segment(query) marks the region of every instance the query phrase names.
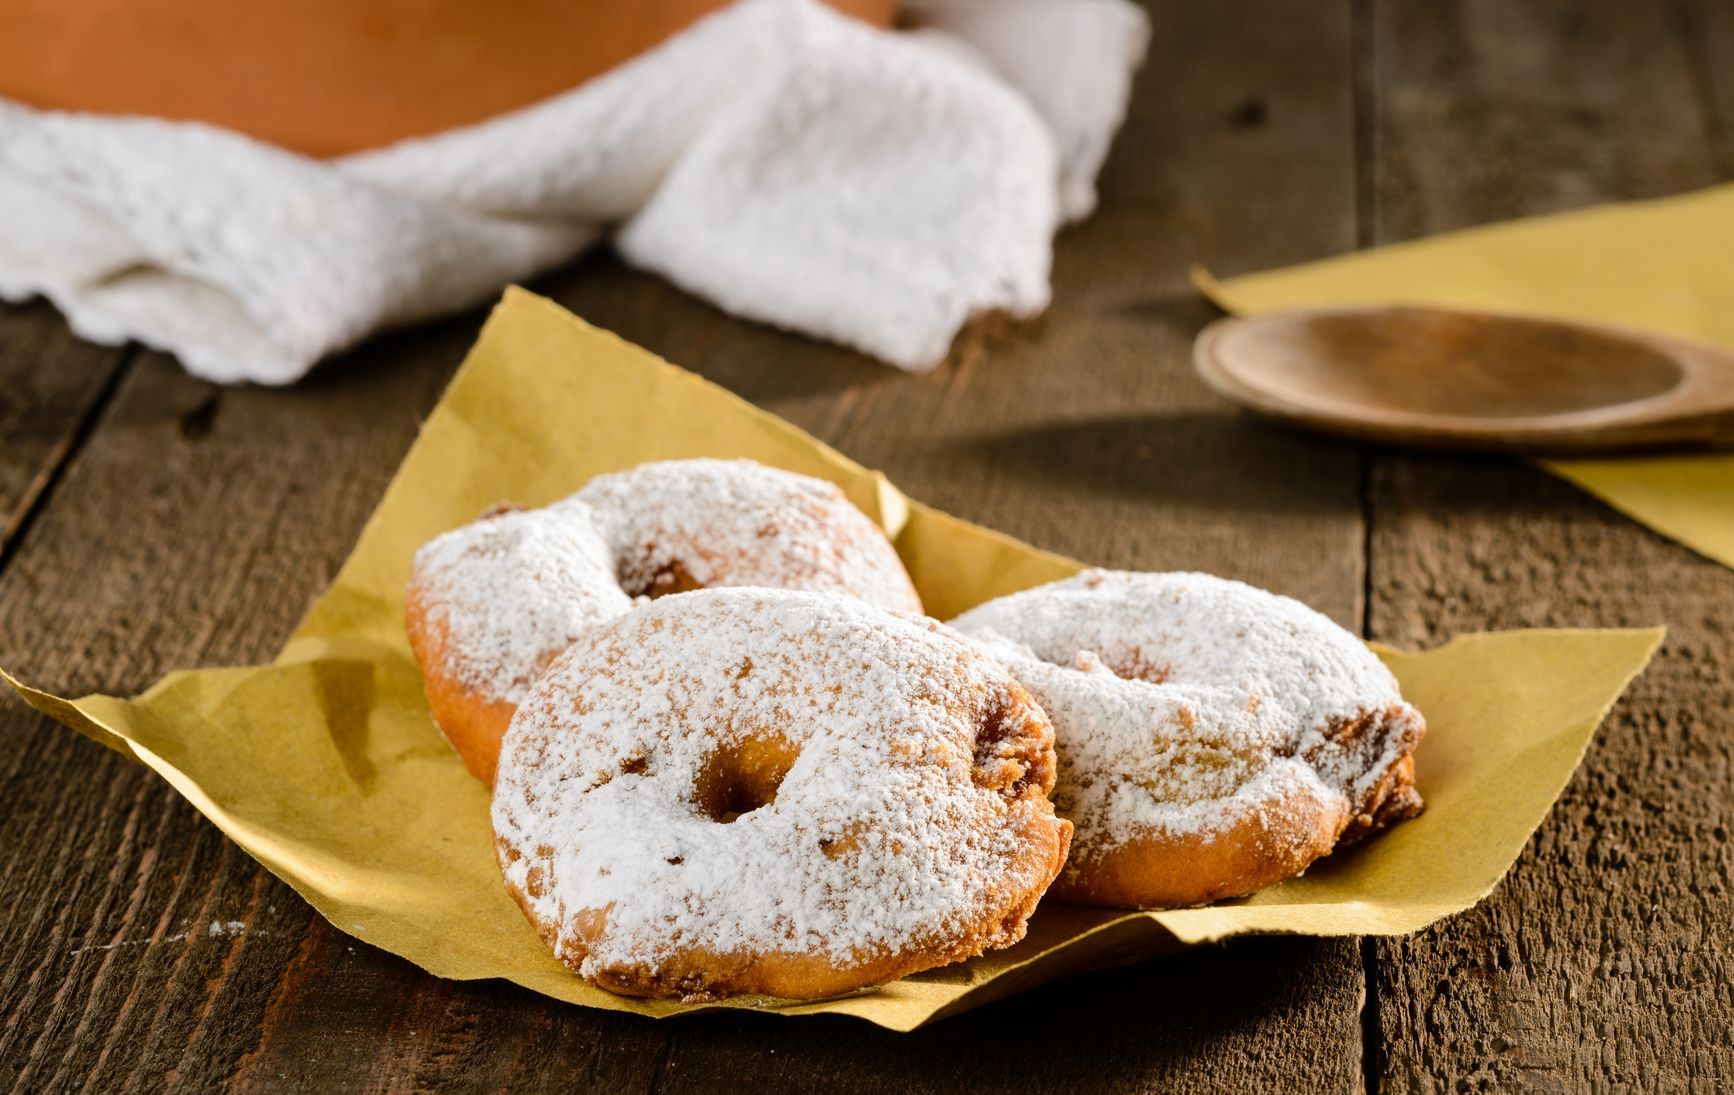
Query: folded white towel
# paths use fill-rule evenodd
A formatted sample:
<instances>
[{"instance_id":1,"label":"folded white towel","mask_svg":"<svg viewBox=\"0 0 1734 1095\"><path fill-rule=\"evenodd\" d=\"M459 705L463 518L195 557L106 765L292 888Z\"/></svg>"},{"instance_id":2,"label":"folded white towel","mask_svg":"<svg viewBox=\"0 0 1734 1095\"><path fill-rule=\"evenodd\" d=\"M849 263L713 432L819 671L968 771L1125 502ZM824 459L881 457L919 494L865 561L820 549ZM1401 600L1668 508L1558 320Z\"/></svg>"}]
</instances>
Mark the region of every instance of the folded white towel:
<instances>
[{"instance_id":1,"label":"folded white towel","mask_svg":"<svg viewBox=\"0 0 1734 1095\"><path fill-rule=\"evenodd\" d=\"M992 309L1027 315L1046 307L1052 236L1059 223L1091 210L1094 177L1119 122L1148 33L1142 13L1124 0L922 0L904 5L920 31L880 32L810 0L742 0L627 64L570 92L482 124L335 160L315 161L204 125L41 111L0 100L0 298L49 297L82 336L102 343L133 339L176 354L192 373L217 381L293 382L321 358L382 329L469 306L575 255L616 224L621 254L738 314L840 342L910 370L934 366L970 315Z\"/></svg>"}]
</instances>

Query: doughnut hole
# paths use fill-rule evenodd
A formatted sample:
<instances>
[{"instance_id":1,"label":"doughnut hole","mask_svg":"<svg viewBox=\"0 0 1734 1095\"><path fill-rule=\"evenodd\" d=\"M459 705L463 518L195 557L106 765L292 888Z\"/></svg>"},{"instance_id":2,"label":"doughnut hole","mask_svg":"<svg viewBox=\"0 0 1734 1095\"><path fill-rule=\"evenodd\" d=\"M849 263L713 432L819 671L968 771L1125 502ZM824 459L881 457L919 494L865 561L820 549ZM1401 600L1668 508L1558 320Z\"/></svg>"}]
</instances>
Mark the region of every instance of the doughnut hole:
<instances>
[{"instance_id":1,"label":"doughnut hole","mask_svg":"<svg viewBox=\"0 0 1734 1095\"><path fill-rule=\"evenodd\" d=\"M617 559L617 577L624 591L631 597L643 597L651 599L708 588L707 582L700 580L693 571L715 573L723 564L722 558L694 544L647 543Z\"/></svg>"},{"instance_id":2,"label":"doughnut hole","mask_svg":"<svg viewBox=\"0 0 1734 1095\"><path fill-rule=\"evenodd\" d=\"M1138 680L1157 685L1168 683L1172 670L1166 662L1159 662L1147 656L1141 647L1134 646L1122 652L1117 660L1107 661L1094 650L1084 649L1078 651L1069 667L1085 673L1107 673L1123 680ZM1063 661L1049 664L1064 665Z\"/></svg>"},{"instance_id":3,"label":"doughnut hole","mask_svg":"<svg viewBox=\"0 0 1734 1095\"><path fill-rule=\"evenodd\" d=\"M652 571L641 588L628 588L628 593L633 596L644 596L653 599L673 594L694 591L705 588L679 560L666 563Z\"/></svg>"},{"instance_id":4,"label":"doughnut hole","mask_svg":"<svg viewBox=\"0 0 1734 1095\"><path fill-rule=\"evenodd\" d=\"M718 748L707 757L695 783L694 798L700 813L718 823L731 824L740 817L774 802L780 785L800 753L795 745L779 734L747 739Z\"/></svg>"}]
</instances>

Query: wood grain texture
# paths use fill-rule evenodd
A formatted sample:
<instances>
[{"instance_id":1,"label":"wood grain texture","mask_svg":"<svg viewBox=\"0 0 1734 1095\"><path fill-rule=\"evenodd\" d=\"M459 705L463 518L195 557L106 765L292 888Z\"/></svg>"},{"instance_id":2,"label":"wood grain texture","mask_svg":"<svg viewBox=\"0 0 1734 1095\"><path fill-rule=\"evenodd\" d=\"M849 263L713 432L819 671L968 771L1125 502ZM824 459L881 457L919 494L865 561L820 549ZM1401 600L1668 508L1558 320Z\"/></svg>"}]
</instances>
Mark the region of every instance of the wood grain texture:
<instances>
[{"instance_id":1,"label":"wood grain texture","mask_svg":"<svg viewBox=\"0 0 1734 1095\"><path fill-rule=\"evenodd\" d=\"M22 306L0 308L0 558L73 449L131 353L129 349L97 346L77 340L44 301Z\"/></svg>"},{"instance_id":2,"label":"wood grain texture","mask_svg":"<svg viewBox=\"0 0 1734 1095\"><path fill-rule=\"evenodd\" d=\"M438 370L417 366L414 338L376 345L368 369L329 369L294 391L214 390L152 354L131 371L0 578L0 662L69 691L138 689L171 667L265 659L335 568L443 380ZM0 762L0 887L6 908L32 911L0 919L0 1057L19 1090L215 1085L254 1041L272 991L309 930L309 909L148 773L8 704L3 710L8 747ZM447 345L473 332L474 319L444 333Z\"/></svg>"},{"instance_id":3,"label":"wood grain texture","mask_svg":"<svg viewBox=\"0 0 1734 1095\"><path fill-rule=\"evenodd\" d=\"M1630 5L1613 0L1561 0L1516 4L1495 0L1468 0L1453 4L1379 0L1371 5L1370 59L1378 122L1372 171L1375 196L1370 242L1385 242L1613 200L1657 197L1714 181L1715 175L1680 22L1666 3Z\"/></svg>"},{"instance_id":4,"label":"wood grain texture","mask_svg":"<svg viewBox=\"0 0 1734 1095\"><path fill-rule=\"evenodd\" d=\"M740 1084L745 1068L770 1087L1110 1087L1247 1085L1343 1090L1359 1076L1361 960L1352 942L1270 940L1092 977L1101 1005L1055 1015L1052 997L1035 993L908 1040L859 1025L720 1016L662 1025L557 1005L508 986L441 983L336 932L227 843L162 784L10 705L3 714L22 746L6 755L0 872L4 895L53 894L42 912L0 926L0 1057L19 1086L326 1088L645 1086L707 1088ZM603 256L539 286L585 316L702 372L890 472L915 495L1062 551L1126 566L1211 568L1299 594L1351 624L1360 614L1359 456L1323 443L1256 430L1210 399L1189 375L1185 350L1209 311L1185 285L1185 262L1200 251L1235 269L1299 259L1352 243L1353 191L1346 10L1273 31L1276 2L1226 13L1164 11L1130 125L1105 178L1102 213L1060 240L1055 310L1035 325L978 324L942 371L910 378L836 349L737 322ZM239 663L267 656L334 569L476 325L475 317L375 344L290 391L211 390L152 356L128 379L0 581L0 661L61 690L133 690L175 665ZM1031 1052L1054 1023L1068 1031L1067 1053ZM1280 168L1302 184L1271 192L1262 181Z\"/></svg>"},{"instance_id":5,"label":"wood grain texture","mask_svg":"<svg viewBox=\"0 0 1734 1095\"><path fill-rule=\"evenodd\" d=\"M6 701L0 719L0 906L26 912L0 917L0 1089L668 1089L1152 1090L1502 1087L1709 1086L1730 1081L1730 741L1722 712L1734 701L1730 576L1525 466L1475 458L1387 456L1255 425L1203 391L1186 363L1191 336L1212 314L1184 280L1191 259L1230 274L1497 217L1701 185L1726 168L1704 103L1725 102L1726 8L1704 0L1674 6L1384 2L1320 5L1240 0L1222 5L1162 4L1129 122L1104 175L1102 211L1058 241L1054 308L1036 323L977 323L939 372L908 377L835 348L738 322L602 255L536 286L590 319L724 384L888 472L914 496L1059 551L1122 567L1211 569L1289 592L1385 639L1419 646L1462 630L1541 623L1671 624L1668 649L1614 720L1514 875L1487 905L1426 934L1393 943L1275 939L1238 942L1082 979L1092 1004L1058 1007L1055 990L1028 994L904 1037L845 1021L715 1015L661 1024L561 1005L508 985L441 982L328 926L156 779ZM145 354L123 379L0 571L0 663L57 690L132 691L173 667L267 658L338 564L480 321L476 314L375 342L291 390L214 389ZM0 338L87 356L45 309L0 311ZM100 384L33 398L85 438ZM0 506L7 505L6 469L31 464L0 448ZM1364 958L1376 974L1363 1015Z\"/></svg>"},{"instance_id":6,"label":"wood grain texture","mask_svg":"<svg viewBox=\"0 0 1734 1095\"><path fill-rule=\"evenodd\" d=\"M1200 950L1077 979L1068 986L1034 991L902 1036L837 1019L797 1025L758 1015L678 1025L655 1090L687 1093L734 1090L746 1085L756 1092L997 1092L1342 1091L1360 1086L1358 998L1363 978L1352 947L1339 940L1264 939ZM1057 1007L1061 991L1079 994Z\"/></svg>"},{"instance_id":7,"label":"wood grain texture","mask_svg":"<svg viewBox=\"0 0 1734 1095\"><path fill-rule=\"evenodd\" d=\"M967 333L947 367L926 376L897 376L835 349L809 345L795 358L779 335L717 319L690 301L650 309L626 281L549 285L554 296L581 314L717 379L886 472L912 496L1058 551L1110 565L1156 569L1201 567L1302 596L1352 627L1359 620L1361 587L1360 457L1353 449L1257 427L1208 394L1189 369L1191 337L1213 314L1186 282L1186 264L1197 256L1236 270L1298 260L1352 246L1354 216L1348 11L1293 18L1282 4L1248 3L1225 10L1167 4L1157 10L1153 51L1138 82L1130 121L1103 175L1101 212L1059 239L1053 308L1035 325L984 324ZM1272 940L1096 975L1091 1003L1055 1010L1056 992L1036 992L904 1037L848 1023L791 1024L747 1015L676 1023L658 1090L726 1090L745 1081L765 1090L1204 1090L1209 1088L1339 1090L1360 1086L1362 967L1353 942ZM1029 1049L1050 1024L1065 1032L1052 1053ZM768 376L762 362L775 355L802 375ZM662 328L668 316L691 312L675 336ZM1294 187L1266 185L1279 171L1297 180Z\"/></svg>"},{"instance_id":8,"label":"wood grain texture","mask_svg":"<svg viewBox=\"0 0 1734 1095\"><path fill-rule=\"evenodd\" d=\"M1510 875L1483 905L1415 937L1377 942L1378 1078L1391 1089L1716 1089L1734 1081L1734 935L1733 742L1724 716L1734 698L1734 651L1726 618L1734 602L1734 574L1654 535L1537 469L1493 458L1378 457L1371 482L1370 634L1395 644L1428 645L1465 630L1531 626L1670 626L1665 649L1604 726L1579 773ZM1379 241L1597 201L1654 196L1718 180L1680 24L1665 5L1569 4L1449 6L1394 0L1377 7L1379 148L1376 237Z\"/></svg>"}]
</instances>

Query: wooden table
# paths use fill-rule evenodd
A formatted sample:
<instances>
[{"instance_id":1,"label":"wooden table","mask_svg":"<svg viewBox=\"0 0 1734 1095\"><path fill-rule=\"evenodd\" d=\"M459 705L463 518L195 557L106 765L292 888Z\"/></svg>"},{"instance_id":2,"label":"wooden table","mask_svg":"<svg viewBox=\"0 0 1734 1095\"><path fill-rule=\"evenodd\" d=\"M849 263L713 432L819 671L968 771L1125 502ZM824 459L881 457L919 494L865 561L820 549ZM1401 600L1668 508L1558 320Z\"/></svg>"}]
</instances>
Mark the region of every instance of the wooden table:
<instances>
[{"instance_id":1,"label":"wooden table","mask_svg":"<svg viewBox=\"0 0 1734 1095\"><path fill-rule=\"evenodd\" d=\"M1119 567L1211 569L1300 597L1377 640L1423 646L1463 631L1528 625L1670 625L1666 648L1609 719L1562 799L1503 884L1477 909L1403 940L1245 940L1079 979L1065 990L1021 996L904 1037L850 1021L727 1015L658 1023L560 1005L508 985L444 983L334 930L153 776L8 701L0 716L0 1088L365 1088L952 1089L1726 1087L1734 1083L1734 574L1639 527L1540 471L1512 460L1380 450L1283 433L1241 418L1190 377L1188 344L1212 312L1186 282L1192 260L1231 274L1506 217L1706 186L1734 173L1734 4L1244 0L1224 4L1162 3L1130 119L1102 178L1102 210L1058 240L1053 309L1032 325L978 324L939 372L910 377L839 350L737 321L602 256L535 285L573 309L797 422L931 503L1061 552ZM169 668L267 660L339 563L478 326L481 312L373 342L289 390L221 389L191 379L160 354L79 343L47 306L0 309L0 664L63 692L140 690Z\"/></svg>"}]
</instances>

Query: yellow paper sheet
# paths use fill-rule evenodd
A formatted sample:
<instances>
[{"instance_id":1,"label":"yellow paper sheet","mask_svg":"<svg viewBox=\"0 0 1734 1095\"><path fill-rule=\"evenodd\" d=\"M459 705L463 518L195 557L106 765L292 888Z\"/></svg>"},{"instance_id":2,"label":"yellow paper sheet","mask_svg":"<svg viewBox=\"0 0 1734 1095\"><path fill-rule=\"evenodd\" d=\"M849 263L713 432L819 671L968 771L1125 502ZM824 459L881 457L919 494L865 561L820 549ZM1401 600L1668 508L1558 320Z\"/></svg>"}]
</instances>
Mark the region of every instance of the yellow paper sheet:
<instances>
[{"instance_id":1,"label":"yellow paper sheet","mask_svg":"<svg viewBox=\"0 0 1734 1095\"><path fill-rule=\"evenodd\" d=\"M431 723L401 624L403 585L416 547L503 497L532 505L557 499L597 473L652 459L696 456L745 457L834 480L888 529L934 614L949 616L985 599L1073 573L1079 565L909 501L887 482L769 414L520 290L508 293L408 456L343 569L273 665L172 673L140 697L62 699L6 679L34 706L93 739L148 764L238 843L293 887L337 927L448 978L504 978L564 1001L661 1017L698 1009L673 1002L625 999L587 985L553 960L503 890L492 856L485 787L469 777ZM1150 914L1049 905L1038 910L1026 941L1005 951L842 999L804 1003L739 998L707 1007L756 1007L788 1014L841 1012L902 1031L1058 977L1241 932L1344 934L1408 932L1480 900L1508 868L1573 771L1601 717L1658 644L1660 631L1526 631L1465 637L1423 655L1381 651L1432 725L1416 761L1429 810L1419 818L1251 899L1205 909Z\"/></svg>"},{"instance_id":2,"label":"yellow paper sheet","mask_svg":"<svg viewBox=\"0 0 1734 1095\"><path fill-rule=\"evenodd\" d=\"M1250 313L1332 304L1405 303L1535 315L1648 329L1734 348L1734 184L1671 198L1612 205L1451 233L1289 268L1217 281L1201 270L1194 273L1200 287L1227 311ZM1642 523L1727 566L1734 567L1734 454L1721 454L1543 461L1543 465Z\"/></svg>"}]
</instances>

